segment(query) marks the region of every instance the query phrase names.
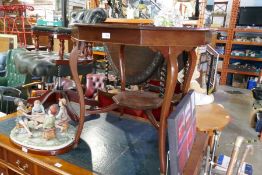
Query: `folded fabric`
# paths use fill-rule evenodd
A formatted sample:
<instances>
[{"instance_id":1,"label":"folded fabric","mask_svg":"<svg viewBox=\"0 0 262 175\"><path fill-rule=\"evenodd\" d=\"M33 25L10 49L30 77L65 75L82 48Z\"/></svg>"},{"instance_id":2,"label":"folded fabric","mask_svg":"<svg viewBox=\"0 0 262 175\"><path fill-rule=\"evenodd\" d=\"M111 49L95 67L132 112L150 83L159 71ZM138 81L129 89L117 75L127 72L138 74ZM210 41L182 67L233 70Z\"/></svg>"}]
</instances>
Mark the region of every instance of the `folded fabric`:
<instances>
[{"instance_id":1,"label":"folded fabric","mask_svg":"<svg viewBox=\"0 0 262 175\"><path fill-rule=\"evenodd\" d=\"M95 9L91 9L83 11L83 10L77 12L73 12L71 15L70 25L72 25L78 23L84 23L89 24L100 23L105 21L107 17L107 14L105 10L101 8L97 8Z\"/></svg>"}]
</instances>

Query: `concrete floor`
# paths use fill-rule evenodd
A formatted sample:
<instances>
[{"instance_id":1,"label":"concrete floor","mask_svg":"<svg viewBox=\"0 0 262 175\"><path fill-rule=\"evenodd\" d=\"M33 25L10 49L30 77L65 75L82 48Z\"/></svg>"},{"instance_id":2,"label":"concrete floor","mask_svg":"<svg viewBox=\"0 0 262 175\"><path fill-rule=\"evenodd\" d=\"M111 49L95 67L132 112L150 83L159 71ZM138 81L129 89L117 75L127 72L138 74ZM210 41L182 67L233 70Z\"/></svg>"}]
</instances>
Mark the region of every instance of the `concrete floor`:
<instances>
[{"instance_id":1,"label":"concrete floor","mask_svg":"<svg viewBox=\"0 0 262 175\"><path fill-rule=\"evenodd\" d=\"M253 165L254 175L262 175L262 143L258 139L257 134L254 129L250 128L249 123L249 118L251 113L253 100L252 96L251 91L244 89L239 89L226 86L220 86L215 94L215 102L223 105L229 113L231 117L231 123L223 129L219 142L218 148L216 152L217 155L221 153L230 156L232 151L235 139L238 136L244 136L245 140L241 147L241 152L239 157L241 158L246 145L251 144L254 146L254 154L247 157L247 162ZM244 94L231 94L226 91L239 91Z\"/></svg>"}]
</instances>

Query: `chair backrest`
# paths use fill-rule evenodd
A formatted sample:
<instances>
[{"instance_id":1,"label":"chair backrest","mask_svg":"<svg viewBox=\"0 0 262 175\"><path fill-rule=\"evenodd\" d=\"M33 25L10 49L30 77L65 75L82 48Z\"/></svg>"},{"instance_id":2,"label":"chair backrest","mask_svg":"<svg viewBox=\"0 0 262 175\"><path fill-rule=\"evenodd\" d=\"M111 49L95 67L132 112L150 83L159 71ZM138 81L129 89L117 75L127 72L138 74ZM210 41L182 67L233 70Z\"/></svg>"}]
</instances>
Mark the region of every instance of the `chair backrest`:
<instances>
[{"instance_id":1,"label":"chair backrest","mask_svg":"<svg viewBox=\"0 0 262 175\"><path fill-rule=\"evenodd\" d=\"M5 78L7 78L7 86L14 87L20 87L25 84L30 82L31 80L31 76L27 74L21 74L18 72L14 63L14 59L15 55L25 51L25 49L22 49L21 48L17 49L9 50L7 56L6 69L6 73Z\"/></svg>"},{"instance_id":2,"label":"chair backrest","mask_svg":"<svg viewBox=\"0 0 262 175\"><path fill-rule=\"evenodd\" d=\"M106 77L104 76L106 75L100 74L87 74L86 79L86 87L85 96L89 98L92 98L97 91L98 89L103 90L104 90L105 86L104 81Z\"/></svg>"},{"instance_id":3,"label":"chair backrest","mask_svg":"<svg viewBox=\"0 0 262 175\"><path fill-rule=\"evenodd\" d=\"M147 47L133 46L125 46L125 67L126 83L129 85L134 85L141 84L145 82L150 78L152 77L155 72L156 74L158 70L162 65L164 61L164 58L160 52L156 52L151 49ZM104 44L106 55L107 55L107 59L115 75L119 76L120 75L119 60L119 55L118 57L120 46L118 45L110 44L106 44L105 46Z\"/></svg>"},{"instance_id":4,"label":"chair backrest","mask_svg":"<svg viewBox=\"0 0 262 175\"><path fill-rule=\"evenodd\" d=\"M6 61L6 57L7 53L0 53L0 76L4 76L5 75Z\"/></svg>"}]
</instances>

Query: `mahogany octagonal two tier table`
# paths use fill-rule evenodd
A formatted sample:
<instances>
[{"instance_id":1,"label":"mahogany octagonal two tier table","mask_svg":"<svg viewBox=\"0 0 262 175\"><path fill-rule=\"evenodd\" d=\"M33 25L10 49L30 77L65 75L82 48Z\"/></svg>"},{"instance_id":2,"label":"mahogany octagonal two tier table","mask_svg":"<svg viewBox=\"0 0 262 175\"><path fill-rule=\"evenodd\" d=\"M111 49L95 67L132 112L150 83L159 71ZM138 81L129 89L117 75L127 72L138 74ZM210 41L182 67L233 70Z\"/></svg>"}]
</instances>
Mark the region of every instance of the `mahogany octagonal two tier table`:
<instances>
[{"instance_id":1,"label":"mahogany octagonal two tier table","mask_svg":"<svg viewBox=\"0 0 262 175\"><path fill-rule=\"evenodd\" d=\"M77 145L84 123L85 107L83 90L79 78L77 68L78 51L80 46L80 42L84 41L90 43L103 43L118 44L120 45L119 56L119 61L121 77L121 90L124 91L126 83L125 82L124 49L125 45L147 46L156 51L160 51L167 60L167 78L165 88L165 93L163 99L159 128L159 146L160 168L161 174L166 172L166 142L167 120L169 115L169 111L177 80L178 72L178 66L177 57L184 51L188 51L191 58L189 62L190 66L186 77L183 92L187 92L194 69L196 65L196 59L195 48L198 46L208 44L211 38L211 32L209 29L191 28L161 27L156 27L152 25L139 25L117 24L76 24L73 26L72 39L75 43L75 46L71 52L69 61L72 77L76 83L76 87L79 97L80 111L79 124L75 141Z\"/></svg>"}]
</instances>

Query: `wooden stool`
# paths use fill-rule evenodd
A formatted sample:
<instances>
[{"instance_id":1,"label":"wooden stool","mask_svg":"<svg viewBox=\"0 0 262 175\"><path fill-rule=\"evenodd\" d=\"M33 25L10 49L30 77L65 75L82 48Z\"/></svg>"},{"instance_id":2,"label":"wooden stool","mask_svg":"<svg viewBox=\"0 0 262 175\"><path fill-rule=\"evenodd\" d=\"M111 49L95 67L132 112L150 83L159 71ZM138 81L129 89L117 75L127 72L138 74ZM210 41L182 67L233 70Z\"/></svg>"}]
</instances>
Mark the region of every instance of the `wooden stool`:
<instances>
[{"instance_id":1,"label":"wooden stool","mask_svg":"<svg viewBox=\"0 0 262 175\"><path fill-rule=\"evenodd\" d=\"M229 115L225 110L224 108L219 105L215 103L213 103L208 105L198 106L196 108L196 125L198 130L203 132L207 132L209 136L209 144L212 149L213 143L214 130L220 131L222 131L224 127L228 124L230 120L230 116Z\"/></svg>"}]
</instances>

